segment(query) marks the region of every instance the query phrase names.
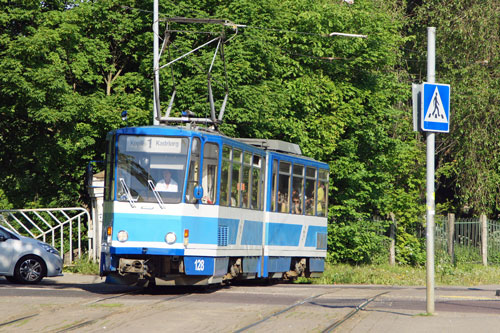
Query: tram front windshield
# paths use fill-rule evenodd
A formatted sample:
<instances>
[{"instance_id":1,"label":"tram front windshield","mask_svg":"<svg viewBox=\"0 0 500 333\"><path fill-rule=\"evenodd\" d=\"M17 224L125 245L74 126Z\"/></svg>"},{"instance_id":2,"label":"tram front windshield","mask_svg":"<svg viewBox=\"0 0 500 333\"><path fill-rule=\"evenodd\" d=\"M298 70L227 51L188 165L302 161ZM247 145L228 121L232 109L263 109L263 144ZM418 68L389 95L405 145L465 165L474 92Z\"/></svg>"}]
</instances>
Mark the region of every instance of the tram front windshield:
<instances>
[{"instance_id":1,"label":"tram front windshield","mask_svg":"<svg viewBox=\"0 0 500 333\"><path fill-rule=\"evenodd\" d=\"M118 155L116 176L117 200L133 202L150 202L179 203L182 197L189 142L188 138L174 137L144 136L120 135L118 139Z\"/></svg>"}]
</instances>

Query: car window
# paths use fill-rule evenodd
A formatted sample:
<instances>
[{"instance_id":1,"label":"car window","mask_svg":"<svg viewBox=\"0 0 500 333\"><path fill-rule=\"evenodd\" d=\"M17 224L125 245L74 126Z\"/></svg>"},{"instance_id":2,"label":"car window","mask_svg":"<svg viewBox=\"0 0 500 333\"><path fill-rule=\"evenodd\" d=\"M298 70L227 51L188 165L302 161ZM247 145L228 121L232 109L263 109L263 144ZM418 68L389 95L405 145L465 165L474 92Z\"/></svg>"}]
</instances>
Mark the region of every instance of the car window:
<instances>
[{"instance_id":1,"label":"car window","mask_svg":"<svg viewBox=\"0 0 500 333\"><path fill-rule=\"evenodd\" d=\"M9 237L10 239L10 236L7 232L2 229L0 229L0 236L4 236L3 237L8 239Z\"/></svg>"},{"instance_id":2,"label":"car window","mask_svg":"<svg viewBox=\"0 0 500 333\"><path fill-rule=\"evenodd\" d=\"M2 227L0 227L0 235L3 235L5 238L10 239L10 238L15 239L19 239L14 234L7 230Z\"/></svg>"}]
</instances>

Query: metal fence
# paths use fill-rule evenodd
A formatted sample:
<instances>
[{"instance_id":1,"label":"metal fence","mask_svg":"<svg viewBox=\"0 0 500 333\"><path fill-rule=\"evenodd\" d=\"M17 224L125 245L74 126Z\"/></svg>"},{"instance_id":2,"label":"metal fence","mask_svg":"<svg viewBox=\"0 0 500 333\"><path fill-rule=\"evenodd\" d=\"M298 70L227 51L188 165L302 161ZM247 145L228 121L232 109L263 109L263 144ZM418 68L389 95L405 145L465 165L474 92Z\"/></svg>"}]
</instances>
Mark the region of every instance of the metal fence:
<instances>
[{"instance_id":1,"label":"metal fence","mask_svg":"<svg viewBox=\"0 0 500 333\"><path fill-rule=\"evenodd\" d=\"M454 215L450 214L449 216L435 216L435 251L436 261L443 261L465 263L477 263L486 265L491 264L500 265L500 221L491 220L486 218L485 216L472 218L460 218L455 220ZM390 233L390 221L381 224L382 219L373 218L372 223L379 226L377 233L380 236L387 236L391 241L389 250L390 262L394 263L393 257L395 252L396 242L396 235ZM426 237L425 228L425 218L423 218L421 223L413 226L411 232L416 238L423 239ZM483 230L487 233L483 236ZM391 223L398 223L395 220Z\"/></svg>"},{"instance_id":2,"label":"metal fence","mask_svg":"<svg viewBox=\"0 0 500 333\"><path fill-rule=\"evenodd\" d=\"M500 221L490 221L489 219L488 224L488 262L494 263L496 264L500 264Z\"/></svg>"},{"instance_id":3,"label":"metal fence","mask_svg":"<svg viewBox=\"0 0 500 333\"><path fill-rule=\"evenodd\" d=\"M435 242L436 254L440 256L451 256L450 260L467 263L500 264L500 222L483 218L486 224L486 234L483 238L483 224L481 217L469 218L460 218L455 220L453 226L454 231L450 228L449 217L441 216L436 218L436 233ZM486 255L483 259L483 245L485 244ZM451 240L454 244L449 244ZM449 234L453 231L453 235Z\"/></svg>"},{"instance_id":4,"label":"metal fence","mask_svg":"<svg viewBox=\"0 0 500 333\"><path fill-rule=\"evenodd\" d=\"M86 209L77 207L70 208L30 209L8 210L0 210L0 225L22 235L34 238L50 244L59 250L61 254L65 257L65 262L72 263L75 255L79 258L86 252L95 259L95 238L93 230L95 230L91 222L90 215Z\"/></svg>"}]
</instances>

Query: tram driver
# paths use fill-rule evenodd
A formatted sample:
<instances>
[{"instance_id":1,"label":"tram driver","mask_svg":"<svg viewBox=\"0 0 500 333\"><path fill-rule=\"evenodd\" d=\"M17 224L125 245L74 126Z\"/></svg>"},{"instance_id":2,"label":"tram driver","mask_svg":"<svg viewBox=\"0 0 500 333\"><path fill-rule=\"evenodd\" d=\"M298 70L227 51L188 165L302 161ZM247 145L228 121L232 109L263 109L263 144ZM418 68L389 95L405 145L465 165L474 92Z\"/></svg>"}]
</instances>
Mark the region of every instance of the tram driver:
<instances>
[{"instance_id":1,"label":"tram driver","mask_svg":"<svg viewBox=\"0 0 500 333\"><path fill-rule=\"evenodd\" d=\"M160 180L156 185L155 190L161 192L178 192L178 185L176 181L172 178L172 174L170 170L166 169L163 173L163 179Z\"/></svg>"}]
</instances>

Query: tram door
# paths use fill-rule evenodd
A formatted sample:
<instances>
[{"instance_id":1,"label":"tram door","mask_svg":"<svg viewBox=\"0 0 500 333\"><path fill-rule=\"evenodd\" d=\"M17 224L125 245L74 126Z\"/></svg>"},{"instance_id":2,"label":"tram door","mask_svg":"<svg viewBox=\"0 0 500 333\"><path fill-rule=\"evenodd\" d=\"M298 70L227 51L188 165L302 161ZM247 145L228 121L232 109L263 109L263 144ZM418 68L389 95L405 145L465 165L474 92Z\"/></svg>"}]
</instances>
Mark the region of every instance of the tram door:
<instances>
[{"instance_id":1,"label":"tram door","mask_svg":"<svg viewBox=\"0 0 500 333\"><path fill-rule=\"evenodd\" d=\"M202 181L203 193L203 197L202 202L205 204L215 204L217 196L217 184L219 148L218 144L210 142L206 142L204 146L203 153Z\"/></svg>"}]
</instances>

